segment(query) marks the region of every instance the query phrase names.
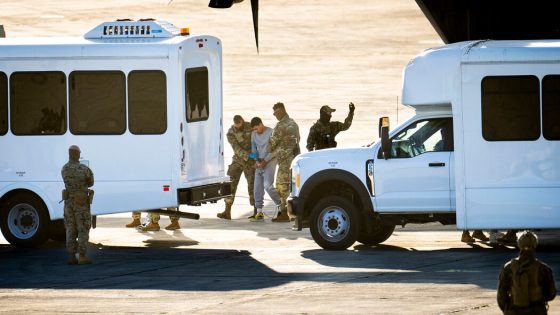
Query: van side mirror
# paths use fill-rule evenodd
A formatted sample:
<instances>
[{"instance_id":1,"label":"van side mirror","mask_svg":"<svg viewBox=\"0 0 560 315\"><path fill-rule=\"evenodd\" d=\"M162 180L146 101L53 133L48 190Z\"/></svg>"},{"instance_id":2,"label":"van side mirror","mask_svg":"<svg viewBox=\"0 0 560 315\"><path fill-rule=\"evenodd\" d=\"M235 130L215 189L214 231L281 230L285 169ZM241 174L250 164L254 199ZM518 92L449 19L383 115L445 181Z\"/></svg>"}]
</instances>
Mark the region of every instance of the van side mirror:
<instances>
[{"instance_id":1,"label":"van side mirror","mask_svg":"<svg viewBox=\"0 0 560 315\"><path fill-rule=\"evenodd\" d=\"M391 142L389 136L389 118L387 117L381 117L379 121L379 135L381 139L381 147L383 154L384 158L387 159L391 158Z\"/></svg>"},{"instance_id":2,"label":"van side mirror","mask_svg":"<svg viewBox=\"0 0 560 315\"><path fill-rule=\"evenodd\" d=\"M389 126L389 118L387 117L381 117L379 118L378 129L378 137L381 138L381 134L382 126Z\"/></svg>"}]
</instances>

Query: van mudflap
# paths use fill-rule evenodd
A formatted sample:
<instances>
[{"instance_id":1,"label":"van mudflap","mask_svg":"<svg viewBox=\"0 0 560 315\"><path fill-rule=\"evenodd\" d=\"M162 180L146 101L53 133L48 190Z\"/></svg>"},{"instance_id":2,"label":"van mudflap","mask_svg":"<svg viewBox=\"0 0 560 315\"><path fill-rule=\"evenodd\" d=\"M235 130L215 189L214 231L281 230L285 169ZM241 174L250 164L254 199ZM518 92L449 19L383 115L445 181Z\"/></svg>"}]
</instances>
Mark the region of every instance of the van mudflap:
<instances>
[{"instance_id":1,"label":"van mudflap","mask_svg":"<svg viewBox=\"0 0 560 315\"><path fill-rule=\"evenodd\" d=\"M223 182L219 183L194 187L178 189L178 198L179 204L183 205L199 206L202 204L209 202L215 202L218 200L231 196L231 182Z\"/></svg>"}]
</instances>

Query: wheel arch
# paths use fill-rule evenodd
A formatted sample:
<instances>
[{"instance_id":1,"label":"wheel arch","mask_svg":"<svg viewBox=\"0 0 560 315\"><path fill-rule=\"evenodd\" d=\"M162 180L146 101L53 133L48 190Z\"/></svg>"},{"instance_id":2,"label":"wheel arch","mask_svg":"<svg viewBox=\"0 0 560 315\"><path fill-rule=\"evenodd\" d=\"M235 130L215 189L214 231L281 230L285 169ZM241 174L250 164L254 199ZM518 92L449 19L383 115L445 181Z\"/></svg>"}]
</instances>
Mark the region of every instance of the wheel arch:
<instances>
[{"instance_id":1,"label":"wheel arch","mask_svg":"<svg viewBox=\"0 0 560 315\"><path fill-rule=\"evenodd\" d=\"M313 206L322 196L334 194L349 198L352 203L356 205L359 211L363 213L373 213L374 209L371 200L371 198L365 185L357 176L352 173L345 170L337 169L328 169L318 172L313 175L306 181L299 194L300 198L303 202L302 208L304 209L303 218L309 218ZM352 193L347 193L349 188Z\"/></svg>"},{"instance_id":2,"label":"wheel arch","mask_svg":"<svg viewBox=\"0 0 560 315\"><path fill-rule=\"evenodd\" d=\"M29 194L34 196L40 200L43 205L47 210L49 217L52 222L53 218L53 210L51 206L44 200L48 200L46 194L42 193L39 189L34 189L29 187L19 186L11 186L3 189L0 195L0 211L8 211L4 207L7 203L10 198L19 194Z\"/></svg>"}]
</instances>

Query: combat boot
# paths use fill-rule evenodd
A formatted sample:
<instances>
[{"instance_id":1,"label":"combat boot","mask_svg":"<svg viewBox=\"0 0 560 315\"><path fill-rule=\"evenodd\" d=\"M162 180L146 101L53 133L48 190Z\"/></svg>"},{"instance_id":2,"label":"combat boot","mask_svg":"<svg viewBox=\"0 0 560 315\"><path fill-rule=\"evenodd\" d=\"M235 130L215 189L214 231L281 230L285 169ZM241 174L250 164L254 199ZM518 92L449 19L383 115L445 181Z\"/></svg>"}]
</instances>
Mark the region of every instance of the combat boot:
<instances>
[{"instance_id":1,"label":"combat boot","mask_svg":"<svg viewBox=\"0 0 560 315\"><path fill-rule=\"evenodd\" d=\"M461 239L461 242L468 243L473 243L475 242L474 238L472 238L468 231L463 231Z\"/></svg>"},{"instance_id":2,"label":"combat boot","mask_svg":"<svg viewBox=\"0 0 560 315\"><path fill-rule=\"evenodd\" d=\"M217 214L217 217L222 219L231 220L231 209L232 205L230 204L226 204L225 210L222 212Z\"/></svg>"},{"instance_id":3,"label":"combat boot","mask_svg":"<svg viewBox=\"0 0 560 315\"><path fill-rule=\"evenodd\" d=\"M169 225L164 228L167 230L176 230L180 229L180 225L178 224L178 220L172 220L170 225L169 223Z\"/></svg>"},{"instance_id":4,"label":"combat boot","mask_svg":"<svg viewBox=\"0 0 560 315\"><path fill-rule=\"evenodd\" d=\"M480 230L475 230L472 235L472 237L481 241L484 242L488 241L490 239Z\"/></svg>"},{"instance_id":5,"label":"combat boot","mask_svg":"<svg viewBox=\"0 0 560 315\"><path fill-rule=\"evenodd\" d=\"M139 230L144 232L149 231L159 231L160 229L160 227L158 223L154 223L152 222L148 224L149 225L139 227Z\"/></svg>"},{"instance_id":6,"label":"combat boot","mask_svg":"<svg viewBox=\"0 0 560 315\"><path fill-rule=\"evenodd\" d=\"M69 253L68 262L66 262L70 265L74 265L78 264L78 259L76 258L76 254L74 253Z\"/></svg>"},{"instance_id":7,"label":"combat boot","mask_svg":"<svg viewBox=\"0 0 560 315\"><path fill-rule=\"evenodd\" d=\"M272 222L289 222L290 220L290 219L286 211L284 211L280 213L276 218L272 219Z\"/></svg>"},{"instance_id":8,"label":"combat boot","mask_svg":"<svg viewBox=\"0 0 560 315\"><path fill-rule=\"evenodd\" d=\"M84 254L79 254L78 264L82 265L85 264L90 264L93 262Z\"/></svg>"},{"instance_id":9,"label":"combat boot","mask_svg":"<svg viewBox=\"0 0 560 315\"><path fill-rule=\"evenodd\" d=\"M126 225L127 228L135 228L141 225L141 223L140 219L133 219L133 221L127 224Z\"/></svg>"},{"instance_id":10,"label":"combat boot","mask_svg":"<svg viewBox=\"0 0 560 315\"><path fill-rule=\"evenodd\" d=\"M517 241L516 231L514 230L508 230L504 236L498 238L498 242L506 244L515 244Z\"/></svg>"}]
</instances>

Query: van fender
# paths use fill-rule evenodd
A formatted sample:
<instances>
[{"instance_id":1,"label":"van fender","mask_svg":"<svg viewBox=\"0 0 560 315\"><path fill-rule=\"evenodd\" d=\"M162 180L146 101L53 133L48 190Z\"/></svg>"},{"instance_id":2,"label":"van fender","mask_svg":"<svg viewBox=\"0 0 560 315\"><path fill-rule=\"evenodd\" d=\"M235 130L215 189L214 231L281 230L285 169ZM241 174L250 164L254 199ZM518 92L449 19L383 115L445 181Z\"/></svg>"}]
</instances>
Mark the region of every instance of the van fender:
<instances>
[{"instance_id":1,"label":"van fender","mask_svg":"<svg viewBox=\"0 0 560 315\"><path fill-rule=\"evenodd\" d=\"M334 181L346 184L352 188L357 194L362 207L359 212L372 213L374 210L371 198L366 187L365 183L352 173L341 169L326 169L318 172L311 176L304 184L299 195L299 201L303 204L300 206L304 209L307 216L311 210L312 205L306 205L310 201L309 199L314 192L315 188L322 184L329 181Z\"/></svg>"}]
</instances>

